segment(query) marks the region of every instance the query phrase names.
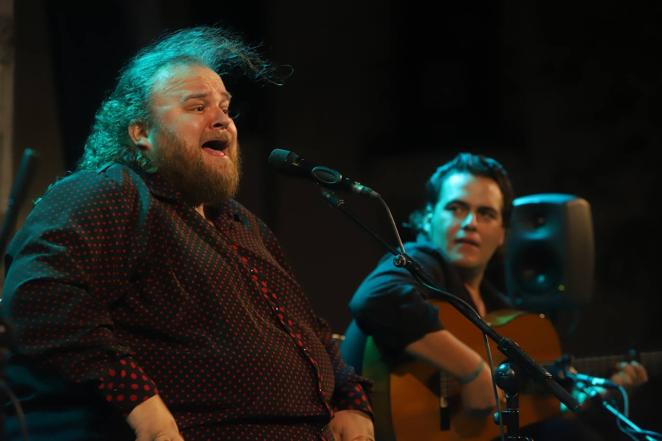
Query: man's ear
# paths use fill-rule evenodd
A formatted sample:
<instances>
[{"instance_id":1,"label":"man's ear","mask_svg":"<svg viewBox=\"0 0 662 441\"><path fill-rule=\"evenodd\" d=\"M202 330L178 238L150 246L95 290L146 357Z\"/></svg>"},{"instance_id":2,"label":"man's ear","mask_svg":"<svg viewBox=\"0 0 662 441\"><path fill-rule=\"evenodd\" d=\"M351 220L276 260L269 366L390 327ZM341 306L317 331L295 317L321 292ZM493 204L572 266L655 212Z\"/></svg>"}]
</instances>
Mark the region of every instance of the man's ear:
<instances>
[{"instance_id":1,"label":"man's ear","mask_svg":"<svg viewBox=\"0 0 662 441\"><path fill-rule=\"evenodd\" d=\"M153 146L151 141L149 137L149 128L146 123L142 121L134 120L129 124L128 129L128 134L132 142L142 151L148 151L152 150Z\"/></svg>"},{"instance_id":2,"label":"man's ear","mask_svg":"<svg viewBox=\"0 0 662 441\"><path fill-rule=\"evenodd\" d=\"M433 208L428 205L429 206L426 206L421 225L422 229L422 231L426 233L429 237L431 229L432 215Z\"/></svg>"}]
</instances>

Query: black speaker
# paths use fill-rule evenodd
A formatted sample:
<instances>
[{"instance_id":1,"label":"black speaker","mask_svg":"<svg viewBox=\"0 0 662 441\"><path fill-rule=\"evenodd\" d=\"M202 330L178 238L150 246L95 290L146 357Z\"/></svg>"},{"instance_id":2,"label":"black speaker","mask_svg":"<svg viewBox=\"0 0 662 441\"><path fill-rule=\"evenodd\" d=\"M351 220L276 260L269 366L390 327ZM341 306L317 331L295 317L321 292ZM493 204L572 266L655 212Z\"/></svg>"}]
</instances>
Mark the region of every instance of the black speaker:
<instances>
[{"instance_id":1,"label":"black speaker","mask_svg":"<svg viewBox=\"0 0 662 441\"><path fill-rule=\"evenodd\" d=\"M524 310L547 313L584 305L589 302L593 293L594 269L594 242L592 218L589 203L583 199L569 194L534 194L515 199L505 255L506 283L508 294L514 306Z\"/></svg>"}]
</instances>

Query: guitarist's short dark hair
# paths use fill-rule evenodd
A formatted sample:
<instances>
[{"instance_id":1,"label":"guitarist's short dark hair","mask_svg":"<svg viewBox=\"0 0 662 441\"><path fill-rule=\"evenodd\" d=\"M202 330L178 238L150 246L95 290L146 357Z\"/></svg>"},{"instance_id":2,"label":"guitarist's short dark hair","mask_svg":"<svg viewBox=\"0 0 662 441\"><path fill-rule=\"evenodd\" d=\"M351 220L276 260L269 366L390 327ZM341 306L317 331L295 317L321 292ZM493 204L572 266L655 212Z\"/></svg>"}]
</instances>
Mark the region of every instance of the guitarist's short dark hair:
<instances>
[{"instance_id":1,"label":"guitarist's short dark hair","mask_svg":"<svg viewBox=\"0 0 662 441\"><path fill-rule=\"evenodd\" d=\"M409 221L405 226L422 233L425 217L434 207L440 197L441 188L446 177L456 172L466 172L472 175L484 177L491 179L496 183L502 193L503 205L501 212L503 223L505 227L509 225L514 195L511 183L506 170L501 163L494 159L486 156L462 152L457 155L450 161L439 166L426 183L426 199L424 207L410 214Z\"/></svg>"}]
</instances>

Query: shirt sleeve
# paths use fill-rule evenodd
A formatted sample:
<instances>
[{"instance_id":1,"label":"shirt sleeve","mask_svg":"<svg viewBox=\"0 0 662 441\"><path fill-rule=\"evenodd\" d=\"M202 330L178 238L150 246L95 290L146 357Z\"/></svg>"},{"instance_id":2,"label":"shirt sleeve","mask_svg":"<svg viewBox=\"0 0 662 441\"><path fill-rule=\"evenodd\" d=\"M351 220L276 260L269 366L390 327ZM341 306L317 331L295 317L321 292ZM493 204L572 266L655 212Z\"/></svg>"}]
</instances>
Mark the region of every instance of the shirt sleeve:
<instances>
[{"instance_id":1,"label":"shirt sleeve","mask_svg":"<svg viewBox=\"0 0 662 441\"><path fill-rule=\"evenodd\" d=\"M103 174L89 171L75 174L54 184L36 204L9 248L2 313L12 325L14 334L13 351L41 366L56 371L65 381L95 385L101 398L117 406L121 413L127 414L139 403L157 393L156 386L134 359L134 352L117 338L110 310L130 288L130 275L140 247L136 235L139 218L140 197L126 172L112 178Z\"/></svg>"},{"instance_id":2,"label":"shirt sleeve","mask_svg":"<svg viewBox=\"0 0 662 441\"><path fill-rule=\"evenodd\" d=\"M332 404L334 411L345 410L359 410L373 417L373 412L368 397L369 392L372 384L368 379L357 374L354 368L345 363L340 354L338 343L333 337L330 328L325 320L318 318L318 334L325 346L333 365L335 377L335 387L332 399Z\"/></svg>"},{"instance_id":3,"label":"shirt sleeve","mask_svg":"<svg viewBox=\"0 0 662 441\"><path fill-rule=\"evenodd\" d=\"M394 353L399 353L409 344L418 340L428 333L443 329L439 316L438 308L427 302L421 286L406 269L394 266L391 256L386 256L381 260L376 268L361 284L351 300L349 308L359 327L364 333L373 337L378 346ZM430 276L443 285L443 276L440 265L435 265L435 256L413 248L407 251Z\"/></svg>"}]
</instances>

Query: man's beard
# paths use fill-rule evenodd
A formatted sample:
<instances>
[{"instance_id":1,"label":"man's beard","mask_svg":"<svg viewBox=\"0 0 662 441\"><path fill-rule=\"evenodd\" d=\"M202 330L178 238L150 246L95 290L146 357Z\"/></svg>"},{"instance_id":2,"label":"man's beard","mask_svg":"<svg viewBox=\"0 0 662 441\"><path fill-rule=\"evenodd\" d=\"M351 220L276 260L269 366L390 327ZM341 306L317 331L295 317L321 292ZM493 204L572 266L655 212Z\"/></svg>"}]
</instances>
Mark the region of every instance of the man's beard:
<instances>
[{"instance_id":1,"label":"man's beard","mask_svg":"<svg viewBox=\"0 0 662 441\"><path fill-rule=\"evenodd\" d=\"M228 162L224 165L219 161L219 166L215 168L204 160L205 152L199 147L196 155L195 146L190 149L174 133L162 128L163 137L158 155L154 162L157 167L157 171L183 194L185 200L193 206L218 204L235 196L239 187L241 162L238 143L235 150L233 156L221 161ZM230 153L230 149L226 149L226 154Z\"/></svg>"}]
</instances>

